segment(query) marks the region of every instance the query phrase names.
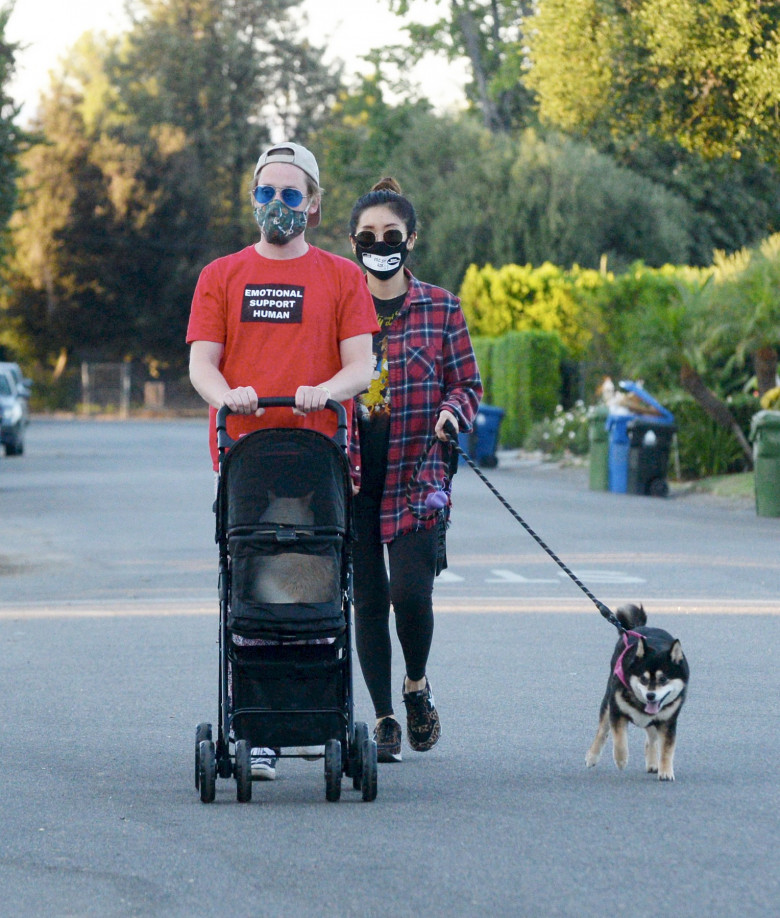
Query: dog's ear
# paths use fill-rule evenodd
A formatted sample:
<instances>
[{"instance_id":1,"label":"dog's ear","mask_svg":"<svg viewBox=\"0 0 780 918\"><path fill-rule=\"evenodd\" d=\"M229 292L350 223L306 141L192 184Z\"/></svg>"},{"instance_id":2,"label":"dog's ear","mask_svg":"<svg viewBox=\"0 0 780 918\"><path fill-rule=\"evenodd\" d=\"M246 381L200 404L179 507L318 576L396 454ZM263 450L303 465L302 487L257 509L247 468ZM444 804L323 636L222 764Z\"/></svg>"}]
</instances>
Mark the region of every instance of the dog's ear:
<instances>
[{"instance_id":1,"label":"dog's ear","mask_svg":"<svg viewBox=\"0 0 780 918\"><path fill-rule=\"evenodd\" d=\"M640 637L637 642L635 656L638 660L639 659L643 658L645 653L645 643L644 639Z\"/></svg>"},{"instance_id":2,"label":"dog's ear","mask_svg":"<svg viewBox=\"0 0 780 918\"><path fill-rule=\"evenodd\" d=\"M680 640L675 640L670 651L670 657L673 663L680 664L684 660L684 656L681 645Z\"/></svg>"}]
</instances>

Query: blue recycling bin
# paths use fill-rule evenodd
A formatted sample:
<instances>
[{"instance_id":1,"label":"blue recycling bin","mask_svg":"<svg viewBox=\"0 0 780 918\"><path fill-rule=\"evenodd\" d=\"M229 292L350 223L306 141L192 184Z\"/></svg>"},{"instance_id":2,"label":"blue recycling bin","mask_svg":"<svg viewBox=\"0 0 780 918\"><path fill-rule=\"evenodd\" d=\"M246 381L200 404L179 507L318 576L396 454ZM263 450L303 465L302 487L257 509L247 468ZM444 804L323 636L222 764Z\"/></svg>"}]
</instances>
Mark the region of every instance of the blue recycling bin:
<instances>
[{"instance_id":1,"label":"blue recycling bin","mask_svg":"<svg viewBox=\"0 0 780 918\"><path fill-rule=\"evenodd\" d=\"M494 468L498 465L497 450L499 433L501 421L505 413L503 409L481 403L475 419L473 430L469 433L459 433L459 445L479 466L487 468Z\"/></svg>"},{"instance_id":2,"label":"blue recycling bin","mask_svg":"<svg viewBox=\"0 0 780 918\"><path fill-rule=\"evenodd\" d=\"M628 423L636 416L631 414L614 414L610 413L607 418L606 425L609 437L608 444L608 476L609 490L616 493L627 493L628 477L628 464L630 445L628 435Z\"/></svg>"},{"instance_id":3,"label":"blue recycling bin","mask_svg":"<svg viewBox=\"0 0 780 918\"><path fill-rule=\"evenodd\" d=\"M649 472L644 467L646 459L653 450L653 469L659 478L656 467L664 456L655 446L660 441L665 447L665 455L668 462L668 448L674 428L674 416L636 383L622 380L619 385L623 390L634 393L645 403L655 409L659 414L643 414L624 411L618 413L611 410L606 422L609 440L608 449L608 472L609 490L616 493L657 493L651 489L647 491L647 479ZM647 435L648 429L653 433L652 446ZM668 432L670 436L657 436L656 429L659 434ZM665 465L661 478L665 484ZM641 428L642 438L637 436ZM632 448L634 451L632 463Z\"/></svg>"}]
</instances>

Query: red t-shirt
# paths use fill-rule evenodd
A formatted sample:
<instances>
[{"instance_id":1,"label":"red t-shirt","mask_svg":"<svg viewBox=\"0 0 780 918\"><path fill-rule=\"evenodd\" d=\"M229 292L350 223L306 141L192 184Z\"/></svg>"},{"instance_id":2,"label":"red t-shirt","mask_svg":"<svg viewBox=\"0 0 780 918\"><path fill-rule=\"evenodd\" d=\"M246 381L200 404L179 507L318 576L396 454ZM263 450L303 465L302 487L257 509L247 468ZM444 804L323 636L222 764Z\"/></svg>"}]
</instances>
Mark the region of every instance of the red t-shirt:
<instances>
[{"instance_id":1,"label":"red t-shirt","mask_svg":"<svg viewBox=\"0 0 780 918\"><path fill-rule=\"evenodd\" d=\"M201 339L225 345L220 369L230 387L252 386L260 397L294 396L298 386L323 384L342 368L338 343L360 334L373 334L378 328L374 306L360 268L348 260L311 246L303 257L275 261L259 255L253 245L212 262L202 270L194 294L186 339L188 344ZM269 408L259 419L253 415L231 415L227 429L234 439L253 430L266 427L301 427L319 430L332 437L336 431L336 416L330 411L313 412L302 417L285 408ZM215 470L217 466L215 410L210 411L210 447ZM352 399L344 403L350 415Z\"/></svg>"}]
</instances>

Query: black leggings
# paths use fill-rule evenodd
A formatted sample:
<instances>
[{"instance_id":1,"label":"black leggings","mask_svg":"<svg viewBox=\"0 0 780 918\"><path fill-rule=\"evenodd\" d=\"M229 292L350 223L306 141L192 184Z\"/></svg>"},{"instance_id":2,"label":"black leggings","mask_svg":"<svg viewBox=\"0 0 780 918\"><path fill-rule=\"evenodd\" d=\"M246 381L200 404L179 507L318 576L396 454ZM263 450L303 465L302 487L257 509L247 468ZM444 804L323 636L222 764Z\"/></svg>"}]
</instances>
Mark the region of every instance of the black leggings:
<instances>
[{"instance_id":1,"label":"black leggings","mask_svg":"<svg viewBox=\"0 0 780 918\"><path fill-rule=\"evenodd\" d=\"M396 629L404 657L407 677L412 681L421 680L425 675L433 634L432 592L435 575L437 548L436 528L402 534L388 545L389 578L385 563L384 548L379 535L379 501L358 493L354 501L357 541L354 546L354 577L356 645L362 672L378 718L393 714L391 683L391 644L389 622L391 602L395 613Z\"/></svg>"}]
</instances>

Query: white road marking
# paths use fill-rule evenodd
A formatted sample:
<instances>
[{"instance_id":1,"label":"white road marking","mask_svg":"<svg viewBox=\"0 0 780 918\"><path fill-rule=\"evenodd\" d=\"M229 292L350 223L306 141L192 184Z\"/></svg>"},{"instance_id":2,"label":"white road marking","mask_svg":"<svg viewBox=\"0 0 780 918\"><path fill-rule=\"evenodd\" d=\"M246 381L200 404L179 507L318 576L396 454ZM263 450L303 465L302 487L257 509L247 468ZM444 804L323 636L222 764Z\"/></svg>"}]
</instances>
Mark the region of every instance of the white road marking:
<instances>
[{"instance_id":1,"label":"white road marking","mask_svg":"<svg viewBox=\"0 0 780 918\"><path fill-rule=\"evenodd\" d=\"M574 572L580 581L587 583L616 584L629 584L644 583L647 581L643 578L617 571L595 570L579 570ZM570 579L564 571L560 571L559 576L566 579Z\"/></svg>"},{"instance_id":2,"label":"white road marking","mask_svg":"<svg viewBox=\"0 0 780 918\"><path fill-rule=\"evenodd\" d=\"M489 583L556 583L556 579L545 579L527 578L522 575L506 569L494 569L490 572L495 575L493 578L486 578L484 582Z\"/></svg>"},{"instance_id":3,"label":"white road marking","mask_svg":"<svg viewBox=\"0 0 780 918\"><path fill-rule=\"evenodd\" d=\"M437 583L450 583L463 582L464 578L454 573L447 568L440 573L436 579Z\"/></svg>"},{"instance_id":4,"label":"white road marking","mask_svg":"<svg viewBox=\"0 0 780 918\"><path fill-rule=\"evenodd\" d=\"M219 614L218 603L214 600L201 597L192 599L90 600L62 602L0 603L0 622L60 618L78 618L212 616L216 622ZM534 613L568 613L597 614L592 603L584 595L557 599L548 597L438 596L434 595L434 608L436 613L470 614L504 613L511 614ZM646 598L647 606L652 615L762 615L780 618L780 600L765 600L678 598ZM610 607L614 608L624 600L618 599Z\"/></svg>"}]
</instances>

